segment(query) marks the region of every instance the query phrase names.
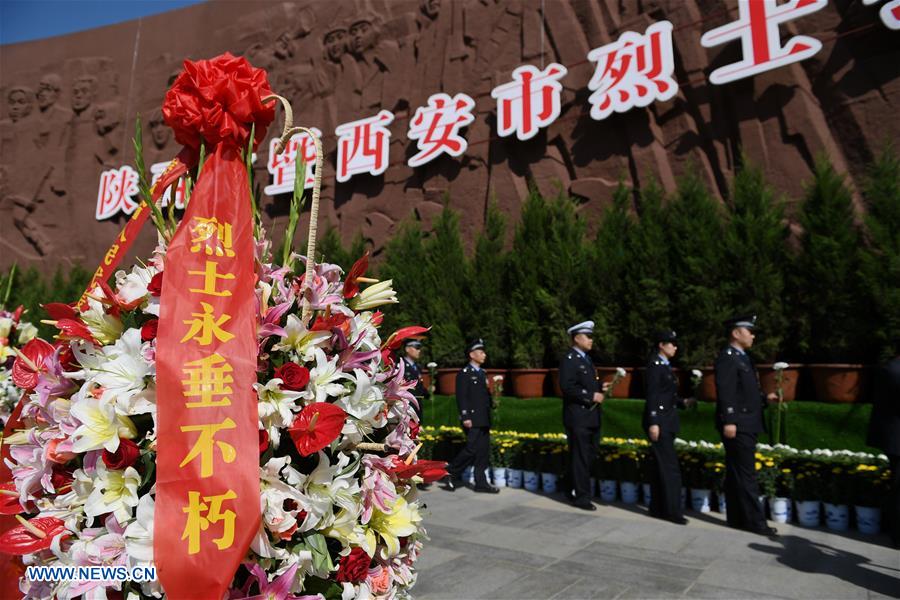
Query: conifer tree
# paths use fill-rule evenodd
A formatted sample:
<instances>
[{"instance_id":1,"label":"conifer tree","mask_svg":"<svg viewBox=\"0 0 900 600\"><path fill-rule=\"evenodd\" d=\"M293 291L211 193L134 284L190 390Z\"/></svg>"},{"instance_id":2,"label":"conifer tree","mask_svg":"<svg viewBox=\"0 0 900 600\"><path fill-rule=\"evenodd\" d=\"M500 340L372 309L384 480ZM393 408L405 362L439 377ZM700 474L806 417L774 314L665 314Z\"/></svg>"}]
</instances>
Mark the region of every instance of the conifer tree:
<instances>
[{"instance_id":1,"label":"conifer tree","mask_svg":"<svg viewBox=\"0 0 900 600\"><path fill-rule=\"evenodd\" d=\"M851 362L860 360L863 354L867 333L864 328L868 312L862 292L860 277L862 238L854 223L851 195L842 175L838 174L824 156L816 161L813 180L807 186L801 215L802 233L802 249L793 278L798 300L799 319L802 326L799 345L811 362Z\"/></svg>"},{"instance_id":2,"label":"conifer tree","mask_svg":"<svg viewBox=\"0 0 900 600\"><path fill-rule=\"evenodd\" d=\"M671 266L671 277L675 284L667 289L671 299L672 327L678 332L681 360L688 365L708 365L712 363L722 342L722 323L730 311L725 301L723 258L723 213L721 206L695 172L690 171L679 180L675 198L667 208L666 244Z\"/></svg>"},{"instance_id":3,"label":"conifer tree","mask_svg":"<svg viewBox=\"0 0 900 600\"><path fill-rule=\"evenodd\" d=\"M589 303L581 309L584 314L591 314L595 323L594 336L594 353L602 363L615 364L623 359L625 340L627 307L624 300L630 259L629 244L634 224L629 212L632 194L621 181L613 195L612 204L602 213L600 225L589 251L588 278L584 281L586 293L583 299Z\"/></svg>"},{"instance_id":4,"label":"conifer tree","mask_svg":"<svg viewBox=\"0 0 900 600\"><path fill-rule=\"evenodd\" d=\"M869 237L869 249L863 253L863 275L868 296L874 309L871 322L875 325L873 333L878 345L878 360L885 360L900 354L900 161L892 147L888 147L873 163L863 191L868 210L866 221Z\"/></svg>"},{"instance_id":5,"label":"conifer tree","mask_svg":"<svg viewBox=\"0 0 900 600\"><path fill-rule=\"evenodd\" d=\"M488 365L495 367L507 367L509 363L509 343L507 319L509 302L507 295L508 278L506 273L507 255L504 249L506 220L493 201L488 206L484 227L477 239L470 269L470 281L468 287L471 306L469 317L465 322L465 331L471 338L475 335L483 337L488 347Z\"/></svg>"},{"instance_id":6,"label":"conifer tree","mask_svg":"<svg viewBox=\"0 0 900 600\"><path fill-rule=\"evenodd\" d=\"M765 181L762 171L745 160L743 169L737 173L733 181L731 198L728 204L728 218L722 241L724 256L722 285L727 293L726 305L734 312L748 310L758 316L760 335L753 348L753 354L762 360L772 362L784 354L783 341L790 335L789 324L784 305L785 279L790 262L785 243L789 233L784 217L784 206Z\"/></svg>"},{"instance_id":7,"label":"conifer tree","mask_svg":"<svg viewBox=\"0 0 900 600\"><path fill-rule=\"evenodd\" d=\"M669 242L663 204L663 191L652 179L640 193L638 209L639 218L629 232L626 251L628 268L623 276L622 301L626 311L622 320L624 331L624 353L628 361L641 365L646 358L651 345L648 339L656 329L674 326L670 318L670 295L672 284L670 269Z\"/></svg>"}]
</instances>

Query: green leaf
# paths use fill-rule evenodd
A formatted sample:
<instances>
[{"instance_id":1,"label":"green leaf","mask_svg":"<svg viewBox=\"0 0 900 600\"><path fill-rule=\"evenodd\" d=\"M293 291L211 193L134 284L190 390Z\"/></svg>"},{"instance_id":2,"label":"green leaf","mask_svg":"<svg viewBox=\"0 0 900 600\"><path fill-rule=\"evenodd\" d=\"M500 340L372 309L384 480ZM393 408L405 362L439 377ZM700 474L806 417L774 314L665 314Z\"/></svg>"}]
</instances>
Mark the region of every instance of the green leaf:
<instances>
[{"instance_id":1,"label":"green leaf","mask_svg":"<svg viewBox=\"0 0 900 600\"><path fill-rule=\"evenodd\" d=\"M306 537L305 541L311 552L313 557L313 563L315 570L321 572L325 571L329 572L335 569L329 553L325 538L320 532Z\"/></svg>"}]
</instances>

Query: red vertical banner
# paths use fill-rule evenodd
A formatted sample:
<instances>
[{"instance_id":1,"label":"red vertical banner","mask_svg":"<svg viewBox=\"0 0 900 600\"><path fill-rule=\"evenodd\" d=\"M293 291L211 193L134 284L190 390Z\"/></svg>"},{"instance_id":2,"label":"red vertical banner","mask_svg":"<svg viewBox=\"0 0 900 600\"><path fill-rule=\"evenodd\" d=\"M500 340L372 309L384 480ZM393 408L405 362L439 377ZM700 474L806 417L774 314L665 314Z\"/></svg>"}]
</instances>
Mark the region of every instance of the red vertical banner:
<instances>
[{"instance_id":1,"label":"red vertical banner","mask_svg":"<svg viewBox=\"0 0 900 600\"><path fill-rule=\"evenodd\" d=\"M252 385L256 380L256 329L253 219L245 168L235 147L221 143L206 163L181 224L166 252L157 349L158 430L154 556L160 579L168 597L175 600L183 598L221 600L260 525L258 453L257 402Z\"/></svg>"}]
</instances>

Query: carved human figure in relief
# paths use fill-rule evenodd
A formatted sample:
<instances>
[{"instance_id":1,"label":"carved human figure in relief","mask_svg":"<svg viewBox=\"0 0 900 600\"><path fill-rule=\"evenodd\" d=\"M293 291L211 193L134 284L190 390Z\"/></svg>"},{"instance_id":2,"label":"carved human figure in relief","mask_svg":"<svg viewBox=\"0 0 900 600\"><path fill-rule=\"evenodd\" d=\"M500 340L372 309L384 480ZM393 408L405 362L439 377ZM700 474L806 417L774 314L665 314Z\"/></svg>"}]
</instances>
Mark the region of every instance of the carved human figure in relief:
<instances>
[{"instance_id":1,"label":"carved human figure in relief","mask_svg":"<svg viewBox=\"0 0 900 600\"><path fill-rule=\"evenodd\" d=\"M106 168L114 168L120 160L119 151L119 136L113 134L121 122L121 108L118 102L107 102L98 105L94 110L93 114L95 126L95 130L101 141L95 153L97 161Z\"/></svg>"},{"instance_id":2,"label":"carved human figure in relief","mask_svg":"<svg viewBox=\"0 0 900 600\"><path fill-rule=\"evenodd\" d=\"M351 23L349 30L349 48L361 72L357 90L359 111L367 112L378 108L393 110L406 95L406 86L401 84L399 69L399 46L396 41L382 38L381 19L373 14L368 14Z\"/></svg>"}]
</instances>

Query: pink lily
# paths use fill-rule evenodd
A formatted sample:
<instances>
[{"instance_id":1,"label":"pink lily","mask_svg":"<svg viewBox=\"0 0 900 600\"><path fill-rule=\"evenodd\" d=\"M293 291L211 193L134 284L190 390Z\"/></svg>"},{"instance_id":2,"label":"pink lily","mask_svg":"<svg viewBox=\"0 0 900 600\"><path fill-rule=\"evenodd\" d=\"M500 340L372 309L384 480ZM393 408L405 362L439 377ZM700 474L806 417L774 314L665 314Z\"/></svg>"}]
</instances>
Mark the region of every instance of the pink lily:
<instances>
[{"instance_id":1,"label":"pink lily","mask_svg":"<svg viewBox=\"0 0 900 600\"><path fill-rule=\"evenodd\" d=\"M291 589L294 582L298 564L294 564L280 576L270 583L265 572L258 564L249 564L245 563L245 565L251 573L251 577L255 579L259 587L260 593L253 596L247 596L239 600L317 600L321 597L318 595L308 595L298 596L291 594Z\"/></svg>"}]
</instances>

